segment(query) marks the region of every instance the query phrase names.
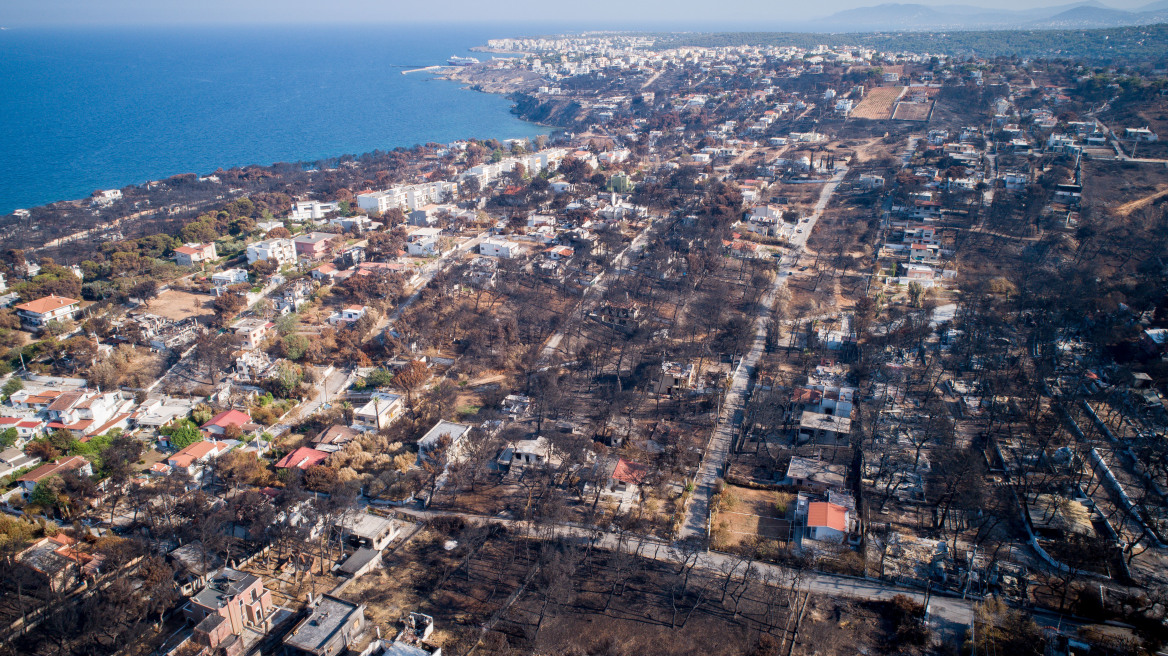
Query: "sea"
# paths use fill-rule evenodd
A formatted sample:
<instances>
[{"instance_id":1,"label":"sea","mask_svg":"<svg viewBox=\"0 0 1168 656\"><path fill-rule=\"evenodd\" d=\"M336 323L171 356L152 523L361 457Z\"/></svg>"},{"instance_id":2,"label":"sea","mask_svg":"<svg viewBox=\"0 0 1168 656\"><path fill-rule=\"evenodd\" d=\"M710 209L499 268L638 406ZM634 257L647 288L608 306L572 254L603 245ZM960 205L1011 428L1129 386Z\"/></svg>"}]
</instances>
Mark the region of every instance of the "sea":
<instances>
[{"instance_id":1,"label":"sea","mask_svg":"<svg viewBox=\"0 0 1168 656\"><path fill-rule=\"evenodd\" d=\"M524 30L465 25L219 27L0 29L0 215L49 202L87 197L95 190L123 187L182 173L208 174L220 168L280 162L310 162L337 156L462 139L531 137L549 131L511 115L507 97L471 91L460 83L436 79L431 73L401 74L404 70L443 64L453 55L488 58L492 55L468 51L492 38L548 33L529 25Z\"/></svg>"}]
</instances>

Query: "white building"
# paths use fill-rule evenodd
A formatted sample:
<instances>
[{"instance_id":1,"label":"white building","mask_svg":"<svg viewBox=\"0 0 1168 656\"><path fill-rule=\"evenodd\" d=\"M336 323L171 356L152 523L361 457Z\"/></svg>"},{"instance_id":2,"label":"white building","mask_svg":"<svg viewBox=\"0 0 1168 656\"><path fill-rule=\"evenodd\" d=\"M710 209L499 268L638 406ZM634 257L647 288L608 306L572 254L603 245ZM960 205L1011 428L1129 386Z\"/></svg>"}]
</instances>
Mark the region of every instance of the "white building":
<instances>
[{"instance_id":1,"label":"white building","mask_svg":"<svg viewBox=\"0 0 1168 656\"><path fill-rule=\"evenodd\" d=\"M325 218L325 215L331 212L339 211L340 207L338 202L323 202L312 200L314 201L299 201L293 204L289 218L294 221L319 220Z\"/></svg>"},{"instance_id":2,"label":"white building","mask_svg":"<svg viewBox=\"0 0 1168 656\"><path fill-rule=\"evenodd\" d=\"M71 298L51 295L16 306L17 314L25 327L38 328L44 326L52 321L60 321L72 319L79 309L80 301Z\"/></svg>"},{"instance_id":3,"label":"white building","mask_svg":"<svg viewBox=\"0 0 1168 656\"><path fill-rule=\"evenodd\" d=\"M484 239L479 245L479 253L486 256L508 259L516 257L522 248L516 243L498 239Z\"/></svg>"},{"instance_id":4,"label":"white building","mask_svg":"<svg viewBox=\"0 0 1168 656\"><path fill-rule=\"evenodd\" d=\"M436 448L443 436L448 436L450 440L449 451L450 460L456 458L462 441L470 431L472 427L469 425L441 420L418 441L418 457L417 464L420 466L424 458Z\"/></svg>"},{"instance_id":5,"label":"white building","mask_svg":"<svg viewBox=\"0 0 1168 656\"><path fill-rule=\"evenodd\" d=\"M441 248L439 239L432 237L427 237L407 243L407 252L410 256L419 257L424 257L437 256L441 254Z\"/></svg>"},{"instance_id":6,"label":"white building","mask_svg":"<svg viewBox=\"0 0 1168 656\"><path fill-rule=\"evenodd\" d=\"M1150 142L1154 142L1158 140L1157 134L1145 126L1141 128L1125 128L1125 137L1130 140Z\"/></svg>"},{"instance_id":7,"label":"white building","mask_svg":"<svg viewBox=\"0 0 1168 656\"><path fill-rule=\"evenodd\" d=\"M404 404L402 395L387 392L375 391L371 396L370 400L354 413L353 427L358 429L375 431L389 426L401 415Z\"/></svg>"},{"instance_id":8,"label":"white building","mask_svg":"<svg viewBox=\"0 0 1168 656\"><path fill-rule=\"evenodd\" d=\"M279 265L295 262L297 258L295 247L292 240L284 238L274 238L250 244L247 248L247 260L249 265L260 260L273 260Z\"/></svg>"},{"instance_id":9,"label":"white building","mask_svg":"<svg viewBox=\"0 0 1168 656\"><path fill-rule=\"evenodd\" d=\"M778 236L783 225L784 210L778 206L764 205L752 208L749 213L744 228L750 232L767 236Z\"/></svg>"},{"instance_id":10,"label":"white building","mask_svg":"<svg viewBox=\"0 0 1168 656\"><path fill-rule=\"evenodd\" d=\"M239 336L243 347L247 349L254 349L258 348L265 338L274 327L274 324L261 319L253 318L247 318L239 320L232 328L235 335Z\"/></svg>"},{"instance_id":11,"label":"white building","mask_svg":"<svg viewBox=\"0 0 1168 656\"><path fill-rule=\"evenodd\" d=\"M213 241L208 243L191 243L175 249L174 256L177 264L181 266L193 266L196 264L217 259L216 247Z\"/></svg>"},{"instance_id":12,"label":"white building","mask_svg":"<svg viewBox=\"0 0 1168 656\"><path fill-rule=\"evenodd\" d=\"M235 284L248 282L248 272L244 269L236 268L232 268L213 274L211 278L213 284L217 287L225 287Z\"/></svg>"},{"instance_id":13,"label":"white building","mask_svg":"<svg viewBox=\"0 0 1168 656\"><path fill-rule=\"evenodd\" d=\"M520 165L524 167L524 172L528 175L533 175L547 169L556 169L565 156L567 151L563 149L546 149L533 153L504 159L498 162L480 164L470 168L462 175L462 179L475 178L483 188Z\"/></svg>"},{"instance_id":14,"label":"white building","mask_svg":"<svg viewBox=\"0 0 1168 656\"><path fill-rule=\"evenodd\" d=\"M847 534L849 526L849 513L847 508L830 502L818 501L809 502L805 499L800 499L797 509L797 518L805 520L808 534L811 539L824 542L842 542Z\"/></svg>"},{"instance_id":15,"label":"white building","mask_svg":"<svg viewBox=\"0 0 1168 656\"><path fill-rule=\"evenodd\" d=\"M94 205L105 206L112 204L114 202L123 198L123 194L121 190L117 189L99 191L94 194L92 202Z\"/></svg>"},{"instance_id":16,"label":"white building","mask_svg":"<svg viewBox=\"0 0 1168 656\"><path fill-rule=\"evenodd\" d=\"M362 305L352 305L342 309L341 311L332 313L328 319L329 324L334 326L341 325L350 325L362 319L367 314L367 308Z\"/></svg>"},{"instance_id":17,"label":"white building","mask_svg":"<svg viewBox=\"0 0 1168 656\"><path fill-rule=\"evenodd\" d=\"M360 208L370 212L375 211L383 213L396 208L405 211L415 211L423 208L424 206L446 202L458 194L458 184L447 181L436 181L427 183L394 187L386 190L363 193L357 196L357 201Z\"/></svg>"}]
</instances>

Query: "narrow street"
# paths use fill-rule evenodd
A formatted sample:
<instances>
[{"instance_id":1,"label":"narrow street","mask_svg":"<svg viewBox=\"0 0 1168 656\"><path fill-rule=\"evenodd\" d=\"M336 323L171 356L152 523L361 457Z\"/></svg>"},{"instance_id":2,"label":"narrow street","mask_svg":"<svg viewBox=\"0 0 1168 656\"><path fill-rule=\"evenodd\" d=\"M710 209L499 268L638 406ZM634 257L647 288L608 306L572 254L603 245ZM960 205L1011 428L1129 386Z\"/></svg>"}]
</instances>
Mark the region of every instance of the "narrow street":
<instances>
[{"instance_id":1,"label":"narrow street","mask_svg":"<svg viewBox=\"0 0 1168 656\"><path fill-rule=\"evenodd\" d=\"M924 602L927 594L919 590L888 584L877 580L813 572L799 572L777 565L753 561L759 580L768 577L772 580L790 582L798 575L797 586L806 591L831 597L867 600L888 600L899 594ZM679 564L694 556L673 545L641 536L617 534L579 525L557 525L552 537L567 538L610 551L621 550L654 560ZM930 627L936 632L942 632L947 638L960 637L972 621L975 598L965 599L934 594L928 596ZM423 511L400 508L396 511L423 521L442 517L457 516L470 522L500 524L520 533L535 535L535 524L526 521L443 511ZM740 578L745 565L740 557L718 552L705 552L696 556L696 568L720 575L734 570L734 577Z\"/></svg>"},{"instance_id":2,"label":"narrow street","mask_svg":"<svg viewBox=\"0 0 1168 656\"><path fill-rule=\"evenodd\" d=\"M782 267L759 305L755 323L755 335L750 349L742 359L732 375L732 381L694 481L695 490L686 510L686 517L678 539L707 538L708 528L709 504L716 484L730 455L730 448L738 431L748 397L748 388L756 366L765 349L766 327L777 292L786 282L790 270ZM823 187L813 213L809 216L802 233L797 233L791 243L796 253L803 251L811 232L839 184L847 173L847 168L841 168Z\"/></svg>"},{"instance_id":3,"label":"narrow street","mask_svg":"<svg viewBox=\"0 0 1168 656\"><path fill-rule=\"evenodd\" d=\"M473 250L488 236L488 232L483 232L453 249L425 267L413 289L411 294L391 312L381 319L375 326L372 332L373 335L379 335L391 324L398 320L404 312L415 303L426 286L431 282L438 272L444 269L457 257Z\"/></svg>"},{"instance_id":4,"label":"narrow street","mask_svg":"<svg viewBox=\"0 0 1168 656\"><path fill-rule=\"evenodd\" d=\"M544 366L549 363L554 355L558 350L567 330L585 318L588 307L588 302L592 299L602 297L607 290L606 280L614 273L618 274L629 264L628 255L643 246L649 235L657 225L650 219L650 224L630 242L628 246L615 256L609 266L594 279L589 287L584 290L580 300L564 322L561 328L547 340L540 354L539 363Z\"/></svg>"}]
</instances>

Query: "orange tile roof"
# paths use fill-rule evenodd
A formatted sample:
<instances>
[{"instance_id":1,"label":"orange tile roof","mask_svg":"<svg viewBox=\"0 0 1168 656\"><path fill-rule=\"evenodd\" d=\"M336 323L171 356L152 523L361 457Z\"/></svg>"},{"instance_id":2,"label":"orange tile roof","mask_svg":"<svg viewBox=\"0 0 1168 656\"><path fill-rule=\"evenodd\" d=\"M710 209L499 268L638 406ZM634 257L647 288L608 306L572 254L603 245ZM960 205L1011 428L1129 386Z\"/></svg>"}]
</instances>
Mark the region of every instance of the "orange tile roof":
<instances>
[{"instance_id":1,"label":"orange tile roof","mask_svg":"<svg viewBox=\"0 0 1168 656\"><path fill-rule=\"evenodd\" d=\"M34 394L30 395L25 399L24 403L28 405L50 404L63 392L57 391L46 391L39 394Z\"/></svg>"},{"instance_id":2,"label":"orange tile roof","mask_svg":"<svg viewBox=\"0 0 1168 656\"><path fill-rule=\"evenodd\" d=\"M792 395L792 400L794 403L807 404L818 402L822 397L822 393L819 391L806 388L797 388Z\"/></svg>"},{"instance_id":3,"label":"orange tile roof","mask_svg":"<svg viewBox=\"0 0 1168 656\"><path fill-rule=\"evenodd\" d=\"M844 507L828 502L813 502L808 505L808 513L807 526L812 527L828 527L843 532L847 532L847 512Z\"/></svg>"},{"instance_id":4,"label":"orange tile roof","mask_svg":"<svg viewBox=\"0 0 1168 656\"><path fill-rule=\"evenodd\" d=\"M45 297L16 306L20 310L38 314L45 314L81 302L71 298L52 295Z\"/></svg>"},{"instance_id":5,"label":"orange tile roof","mask_svg":"<svg viewBox=\"0 0 1168 656\"><path fill-rule=\"evenodd\" d=\"M220 450L226 448L226 443L215 441L204 440L187 446L169 458L168 462L174 466L179 467L187 467L199 460L205 457L214 450Z\"/></svg>"}]
</instances>

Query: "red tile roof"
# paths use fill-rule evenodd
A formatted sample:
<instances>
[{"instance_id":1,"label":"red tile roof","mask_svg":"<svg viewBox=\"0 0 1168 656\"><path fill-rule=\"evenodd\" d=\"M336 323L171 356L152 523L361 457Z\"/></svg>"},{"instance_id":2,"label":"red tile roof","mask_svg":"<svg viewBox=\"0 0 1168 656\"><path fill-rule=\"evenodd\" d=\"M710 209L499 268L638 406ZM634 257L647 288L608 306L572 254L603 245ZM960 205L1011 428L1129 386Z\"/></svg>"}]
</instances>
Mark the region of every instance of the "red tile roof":
<instances>
[{"instance_id":1,"label":"red tile roof","mask_svg":"<svg viewBox=\"0 0 1168 656\"><path fill-rule=\"evenodd\" d=\"M209 427L218 427L225 428L230 425L235 425L242 426L250 422L251 418L247 413L237 410L232 409L220 413L207 422L201 428L206 429Z\"/></svg>"},{"instance_id":2,"label":"red tile roof","mask_svg":"<svg viewBox=\"0 0 1168 656\"><path fill-rule=\"evenodd\" d=\"M822 393L820 391L806 388L797 388L792 394L792 400L794 403L805 404L817 403L822 397Z\"/></svg>"},{"instance_id":3,"label":"red tile roof","mask_svg":"<svg viewBox=\"0 0 1168 656\"><path fill-rule=\"evenodd\" d=\"M15 417L0 417L0 426L13 426L23 428L34 428L38 426L42 423L40 420L32 420Z\"/></svg>"},{"instance_id":4,"label":"red tile roof","mask_svg":"<svg viewBox=\"0 0 1168 656\"><path fill-rule=\"evenodd\" d=\"M121 413L116 415L108 421L90 432L90 436L103 435L123 421L130 417L130 413ZM80 441L84 442L92 438L87 436Z\"/></svg>"},{"instance_id":5,"label":"red tile roof","mask_svg":"<svg viewBox=\"0 0 1168 656\"><path fill-rule=\"evenodd\" d=\"M59 391L51 390L36 394L31 394L24 399L23 403L26 405L48 405L62 393Z\"/></svg>"},{"instance_id":6,"label":"red tile roof","mask_svg":"<svg viewBox=\"0 0 1168 656\"><path fill-rule=\"evenodd\" d=\"M66 411L73 407L85 394L85 390L75 390L63 393L56 397L47 408L50 411Z\"/></svg>"},{"instance_id":7,"label":"red tile roof","mask_svg":"<svg viewBox=\"0 0 1168 656\"><path fill-rule=\"evenodd\" d=\"M635 484L641 484L647 476L648 472L648 468L644 465L628 461L620 457L612 475L613 479L626 483Z\"/></svg>"},{"instance_id":8,"label":"red tile roof","mask_svg":"<svg viewBox=\"0 0 1168 656\"><path fill-rule=\"evenodd\" d=\"M35 483L48 476L57 475L73 469L79 469L89 464L89 461L79 455L66 458L60 459L53 463L47 463L26 474L17 480L21 482L31 482Z\"/></svg>"},{"instance_id":9,"label":"red tile roof","mask_svg":"<svg viewBox=\"0 0 1168 656\"><path fill-rule=\"evenodd\" d=\"M331 454L308 447L301 447L287 455L276 463L274 467L283 469L294 468L305 470L311 467L322 464Z\"/></svg>"}]
</instances>

